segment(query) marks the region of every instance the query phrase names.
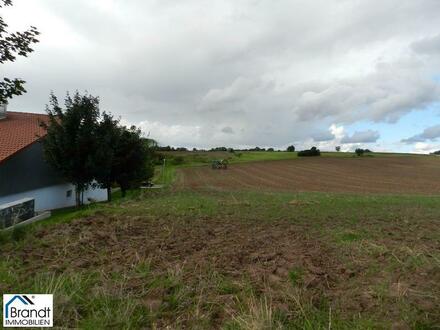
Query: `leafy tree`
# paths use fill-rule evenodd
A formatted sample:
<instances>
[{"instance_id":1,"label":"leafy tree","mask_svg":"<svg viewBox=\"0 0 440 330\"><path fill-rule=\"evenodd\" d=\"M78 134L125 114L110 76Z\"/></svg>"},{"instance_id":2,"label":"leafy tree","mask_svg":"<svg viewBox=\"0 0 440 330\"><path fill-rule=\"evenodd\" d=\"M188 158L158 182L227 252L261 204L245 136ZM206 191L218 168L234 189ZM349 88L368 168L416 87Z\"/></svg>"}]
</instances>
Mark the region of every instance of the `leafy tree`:
<instances>
[{"instance_id":1,"label":"leafy tree","mask_svg":"<svg viewBox=\"0 0 440 330\"><path fill-rule=\"evenodd\" d=\"M118 144L121 133L121 129L119 125L119 121L114 119L112 115L104 112L100 121L96 128L96 140L98 147L94 154L94 177L100 188L107 189L107 198L110 202L112 198L111 191L112 185L116 180L113 166L115 159L115 146Z\"/></svg>"},{"instance_id":2,"label":"leafy tree","mask_svg":"<svg viewBox=\"0 0 440 330\"><path fill-rule=\"evenodd\" d=\"M70 182L75 185L77 206L82 204L82 194L91 184L107 190L108 200L111 200L111 187L116 182L121 187L122 195L125 196L126 190L152 177L154 173L154 154L157 144L154 140L141 137L141 131L135 127L127 128L119 123L112 115L105 112L101 113L99 109L99 98L88 95L80 95L77 91L73 98L67 95L64 110L59 106L57 98L51 93L50 105L46 110L49 116L49 122L41 124L47 130L47 134L43 141L46 160Z\"/></svg>"},{"instance_id":3,"label":"leafy tree","mask_svg":"<svg viewBox=\"0 0 440 330\"><path fill-rule=\"evenodd\" d=\"M291 145L289 146L288 146L286 150L289 152L294 152L295 150L295 146Z\"/></svg>"},{"instance_id":4,"label":"leafy tree","mask_svg":"<svg viewBox=\"0 0 440 330\"><path fill-rule=\"evenodd\" d=\"M356 155L359 156L363 156L363 155L365 152L365 150L360 148L357 148L355 151Z\"/></svg>"},{"instance_id":5,"label":"leafy tree","mask_svg":"<svg viewBox=\"0 0 440 330\"><path fill-rule=\"evenodd\" d=\"M321 155L320 150L315 147L310 148L312 149L307 150L303 150L298 152L298 156L301 157L319 156Z\"/></svg>"},{"instance_id":6,"label":"leafy tree","mask_svg":"<svg viewBox=\"0 0 440 330\"><path fill-rule=\"evenodd\" d=\"M335 149L338 153L339 152L341 151L341 146L336 146Z\"/></svg>"},{"instance_id":7,"label":"leafy tree","mask_svg":"<svg viewBox=\"0 0 440 330\"><path fill-rule=\"evenodd\" d=\"M146 181L152 178L154 173L154 166L152 154L141 137L141 131L133 125L131 128L122 127L118 141L114 148L113 170L115 182L120 186L122 195L124 198L127 190L134 186L141 185L142 181Z\"/></svg>"},{"instance_id":8,"label":"leafy tree","mask_svg":"<svg viewBox=\"0 0 440 330\"><path fill-rule=\"evenodd\" d=\"M104 112L101 120L97 128L97 136L98 148L95 154L95 172L94 177L100 187L107 190L108 201L111 201L111 188L114 182L119 184L123 197L126 193L126 190L134 186L139 186L142 181L147 181L152 178L154 171L154 151L157 147L157 143L152 139L142 138L140 130L133 126L129 129L119 124L119 120L115 120L111 115Z\"/></svg>"},{"instance_id":9,"label":"leafy tree","mask_svg":"<svg viewBox=\"0 0 440 330\"><path fill-rule=\"evenodd\" d=\"M50 99L50 106L46 106L46 111L49 117L48 123L42 123L42 126L47 130L47 134L43 141L46 160L70 182L76 187L76 201L77 207L83 203L82 194L88 187L94 179L96 151L98 147L96 136L98 119L100 115L99 106L99 99L90 95L80 95L77 91L72 99L68 93L65 100L65 109L61 108L55 95L51 94Z\"/></svg>"},{"instance_id":10,"label":"leafy tree","mask_svg":"<svg viewBox=\"0 0 440 330\"><path fill-rule=\"evenodd\" d=\"M33 52L31 45L38 42L37 36L40 34L36 28L32 26L27 30L23 32L8 32L7 30L8 26L0 15L0 64L7 62L14 62L18 56L22 56L26 57L29 53ZM8 100L14 96L21 95L26 92L25 88L23 86L25 81L17 78L13 79L4 77L2 81L0 79L0 104L7 103ZM0 8L13 5L11 0L0 0Z\"/></svg>"}]
</instances>

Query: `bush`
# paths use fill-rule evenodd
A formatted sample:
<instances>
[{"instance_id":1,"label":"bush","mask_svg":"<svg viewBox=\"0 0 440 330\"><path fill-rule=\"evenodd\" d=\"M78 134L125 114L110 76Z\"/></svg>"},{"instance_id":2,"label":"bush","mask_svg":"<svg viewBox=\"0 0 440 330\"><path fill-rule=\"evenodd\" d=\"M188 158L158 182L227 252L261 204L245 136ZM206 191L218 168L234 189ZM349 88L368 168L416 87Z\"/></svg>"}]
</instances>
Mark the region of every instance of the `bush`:
<instances>
[{"instance_id":1,"label":"bush","mask_svg":"<svg viewBox=\"0 0 440 330\"><path fill-rule=\"evenodd\" d=\"M363 156L363 155L365 152L365 150L360 148L357 148L355 151L356 155L359 156Z\"/></svg>"},{"instance_id":2,"label":"bush","mask_svg":"<svg viewBox=\"0 0 440 330\"><path fill-rule=\"evenodd\" d=\"M319 156L320 156L320 150L315 147L310 148L312 149L307 150L303 150L298 152L298 156L302 157Z\"/></svg>"}]
</instances>

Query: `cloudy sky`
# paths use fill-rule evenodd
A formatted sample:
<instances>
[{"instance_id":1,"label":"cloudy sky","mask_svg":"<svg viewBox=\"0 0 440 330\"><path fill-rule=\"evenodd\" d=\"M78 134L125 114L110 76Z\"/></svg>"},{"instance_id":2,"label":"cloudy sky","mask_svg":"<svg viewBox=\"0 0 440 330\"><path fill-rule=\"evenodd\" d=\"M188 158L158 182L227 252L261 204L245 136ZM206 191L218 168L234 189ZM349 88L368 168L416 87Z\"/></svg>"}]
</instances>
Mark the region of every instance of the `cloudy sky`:
<instances>
[{"instance_id":1,"label":"cloudy sky","mask_svg":"<svg viewBox=\"0 0 440 330\"><path fill-rule=\"evenodd\" d=\"M32 56L1 67L2 75L27 79L28 93L11 101L10 111L44 112L50 90L63 99L66 91L85 90L101 97L101 108L121 117L124 122L138 125L162 144L191 147L234 146L284 147L292 143L301 149L315 145L324 150L333 150L337 144L347 151L361 145L374 150L424 152L440 149L440 0L150 0L14 0L14 7L0 9L11 30L36 25L43 34Z\"/></svg>"}]
</instances>

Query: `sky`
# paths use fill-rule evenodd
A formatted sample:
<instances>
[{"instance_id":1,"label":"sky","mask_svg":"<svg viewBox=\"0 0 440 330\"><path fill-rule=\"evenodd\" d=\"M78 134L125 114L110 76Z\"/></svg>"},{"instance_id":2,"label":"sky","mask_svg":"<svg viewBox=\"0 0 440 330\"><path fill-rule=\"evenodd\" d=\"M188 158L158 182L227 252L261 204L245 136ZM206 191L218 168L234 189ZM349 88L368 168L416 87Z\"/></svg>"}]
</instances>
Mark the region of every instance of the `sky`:
<instances>
[{"instance_id":1,"label":"sky","mask_svg":"<svg viewBox=\"0 0 440 330\"><path fill-rule=\"evenodd\" d=\"M0 13L9 25L9 30L22 30L33 24L42 34L33 54L1 67L1 75L26 79L28 94L12 99L8 110L43 113L52 90L62 101L67 91L86 91L100 97L102 110L111 112L125 124L137 125L148 135L164 145L204 148L219 146L284 148L293 143L298 149L316 146L324 150L332 150L339 145L345 152L360 147L378 151L429 153L440 148L440 0L431 0L139 0L14 0L14 6L0 9Z\"/></svg>"}]
</instances>

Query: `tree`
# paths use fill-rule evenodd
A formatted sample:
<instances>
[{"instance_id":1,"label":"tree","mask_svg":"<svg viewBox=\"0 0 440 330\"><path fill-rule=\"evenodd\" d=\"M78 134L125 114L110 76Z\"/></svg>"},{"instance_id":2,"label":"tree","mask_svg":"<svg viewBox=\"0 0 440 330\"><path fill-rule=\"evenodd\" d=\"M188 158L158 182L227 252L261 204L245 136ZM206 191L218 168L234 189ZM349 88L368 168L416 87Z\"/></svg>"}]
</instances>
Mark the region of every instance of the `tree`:
<instances>
[{"instance_id":1,"label":"tree","mask_svg":"<svg viewBox=\"0 0 440 330\"><path fill-rule=\"evenodd\" d=\"M365 152L365 150L360 148L357 148L355 151L356 155L359 156L363 156L363 155Z\"/></svg>"},{"instance_id":2,"label":"tree","mask_svg":"<svg viewBox=\"0 0 440 330\"><path fill-rule=\"evenodd\" d=\"M134 126L130 127L131 128L122 127L118 141L114 147L114 156L112 169L114 176L115 182L120 186L122 195L124 198L127 190L134 186L138 185L143 181L151 179L154 173L154 166L152 154L148 149L141 137L141 131Z\"/></svg>"},{"instance_id":3,"label":"tree","mask_svg":"<svg viewBox=\"0 0 440 330\"><path fill-rule=\"evenodd\" d=\"M289 145L291 146L288 146L286 150L289 152L294 152L295 151L295 147L293 145Z\"/></svg>"},{"instance_id":4,"label":"tree","mask_svg":"<svg viewBox=\"0 0 440 330\"><path fill-rule=\"evenodd\" d=\"M45 156L46 160L70 182L75 186L77 207L83 203L82 194L93 181L96 170L95 166L96 154L96 150L103 147L99 146L96 137L98 119L100 115L99 106L99 99L90 95L80 95L77 91L72 99L68 93L65 100L65 109L61 108L55 95L51 94L50 99L50 106L46 106L46 111L49 117L48 123L42 123L42 126L48 131L43 141Z\"/></svg>"},{"instance_id":5,"label":"tree","mask_svg":"<svg viewBox=\"0 0 440 330\"><path fill-rule=\"evenodd\" d=\"M7 62L14 62L18 56L28 57L26 56L34 50L30 47L35 43L39 43L37 37L40 34L36 28L32 26L27 30L23 32L8 32L7 30L8 26L0 15L0 64ZM12 79L4 77L0 84L0 104L4 104L14 96L21 95L26 92L24 87L25 81L21 79ZM0 8L13 5L11 0L0 0Z\"/></svg>"},{"instance_id":6,"label":"tree","mask_svg":"<svg viewBox=\"0 0 440 330\"><path fill-rule=\"evenodd\" d=\"M310 148L312 149L307 150L303 150L298 152L298 156L301 157L318 156L320 156L321 155L320 150L315 147Z\"/></svg>"},{"instance_id":7,"label":"tree","mask_svg":"<svg viewBox=\"0 0 440 330\"><path fill-rule=\"evenodd\" d=\"M98 148L95 154L95 171L94 177L100 187L107 190L108 201L111 201L111 187L115 182L119 184L123 197L126 193L126 190L145 181L151 179L154 173L154 152L157 147L157 141L147 138L142 138L140 130L133 126L129 129L119 124L119 120L115 120L113 116L104 112L102 118L97 127L97 136Z\"/></svg>"},{"instance_id":8,"label":"tree","mask_svg":"<svg viewBox=\"0 0 440 330\"><path fill-rule=\"evenodd\" d=\"M339 152L341 151L341 146L336 146L335 149L338 153Z\"/></svg>"},{"instance_id":9,"label":"tree","mask_svg":"<svg viewBox=\"0 0 440 330\"><path fill-rule=\"evenodd\" d=\"M112 115L104 112L100 121L96 128L96 140L98 147L94 154L94 177L100 188L107 190L107 200L111 201L112 197L111 190L112 185L116 180L113 166L115 159L115 148L119 141L121 133L121 129L119 126L119 121L114 119Z\"/></svg>"}]
</instances>

